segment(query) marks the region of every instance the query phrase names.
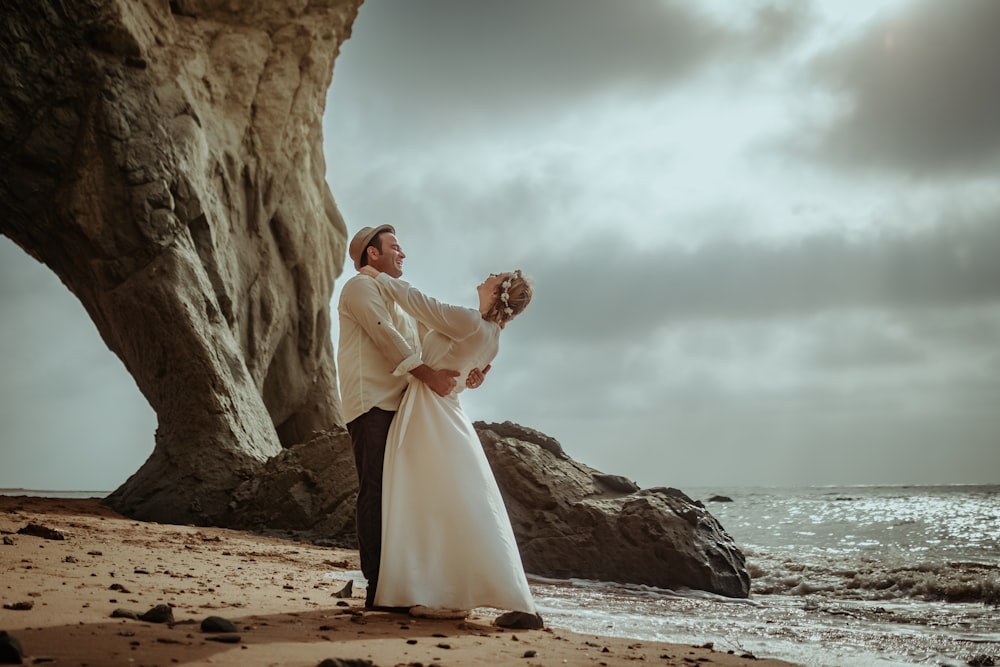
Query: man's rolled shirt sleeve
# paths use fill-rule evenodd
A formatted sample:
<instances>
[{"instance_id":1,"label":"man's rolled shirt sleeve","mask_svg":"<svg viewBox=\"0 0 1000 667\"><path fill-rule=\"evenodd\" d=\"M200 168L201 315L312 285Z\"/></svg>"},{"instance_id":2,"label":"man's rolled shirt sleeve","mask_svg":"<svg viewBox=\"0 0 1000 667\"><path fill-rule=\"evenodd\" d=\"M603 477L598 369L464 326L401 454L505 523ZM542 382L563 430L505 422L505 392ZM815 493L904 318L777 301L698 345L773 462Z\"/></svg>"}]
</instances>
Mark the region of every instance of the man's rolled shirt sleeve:
<instances>
[{"instance_id":1,"label":"man's rolled shirt sleeve","mask_svg":"<svg viewBox=\"0 0 1000 667\"><path fill-rule=\"evenodd\" d=\"M414 354L400 362L393 371L393 375L398 376L403 376L409 374L413 369L418 367L423 364L423 362L419 354Z\"/></svg>"}]
</instances>

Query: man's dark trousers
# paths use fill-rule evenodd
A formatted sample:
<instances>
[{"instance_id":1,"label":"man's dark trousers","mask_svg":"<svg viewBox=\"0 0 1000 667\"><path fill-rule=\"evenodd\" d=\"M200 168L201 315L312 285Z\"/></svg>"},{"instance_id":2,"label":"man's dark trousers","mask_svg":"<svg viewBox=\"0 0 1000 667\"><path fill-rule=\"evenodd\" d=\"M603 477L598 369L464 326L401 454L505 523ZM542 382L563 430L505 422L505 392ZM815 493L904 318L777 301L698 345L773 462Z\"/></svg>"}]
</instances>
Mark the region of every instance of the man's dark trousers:
<instances>
[{"instance_id":1,"label":"man's dark trousers","mask_svg":"<svg viewBox=\"0 0 1000 667\"><path fill-rule=\"evenodd\" d=\"M359 485L356 507L356 526L361 570L367 580L366 607L373 607L378 582L381 550L383 468L388 431L395 413L375 407L346 425L352 440Z\"/></svg>"}]
</instances>

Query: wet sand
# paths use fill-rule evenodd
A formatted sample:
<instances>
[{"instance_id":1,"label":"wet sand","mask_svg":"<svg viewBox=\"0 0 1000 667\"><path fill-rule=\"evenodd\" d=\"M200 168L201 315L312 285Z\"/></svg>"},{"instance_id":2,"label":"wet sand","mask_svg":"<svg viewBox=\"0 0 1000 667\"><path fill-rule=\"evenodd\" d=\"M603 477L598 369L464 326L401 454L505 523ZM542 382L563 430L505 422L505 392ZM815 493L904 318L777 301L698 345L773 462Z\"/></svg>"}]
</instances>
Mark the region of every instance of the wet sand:
<instances>
[{"instance_id":1,"label":"wet sand","mask_svg":"<svg viewBox=\"0 0 1000 667\"><path fill-rule=\"evenodd\" d=\"M665 667L699 665L773 667L792 664L698 647L577 634L554 626L541 630L505 630L491 624L498 611L476 609L466 621L416 619L407 615L363 610L363 590L354 590L349 598L336 597L350 579L337 579L336 573L359 569L356 551L330 548L227 529L159 524L126 519L100 504L99 500L0 496L0 627L19 641L27 664L164 666L199 665L314 667L327 659L345 665L411 666L495 666L634 665L637 661ZM142 615L158 606L172 615L172 623L111 617L117 609ZM207 617L221 617L234 623L236 632L205 632L201 624ZM22 533L30 524L57 531L64 539Z\"/></svg>"}]
</instances>

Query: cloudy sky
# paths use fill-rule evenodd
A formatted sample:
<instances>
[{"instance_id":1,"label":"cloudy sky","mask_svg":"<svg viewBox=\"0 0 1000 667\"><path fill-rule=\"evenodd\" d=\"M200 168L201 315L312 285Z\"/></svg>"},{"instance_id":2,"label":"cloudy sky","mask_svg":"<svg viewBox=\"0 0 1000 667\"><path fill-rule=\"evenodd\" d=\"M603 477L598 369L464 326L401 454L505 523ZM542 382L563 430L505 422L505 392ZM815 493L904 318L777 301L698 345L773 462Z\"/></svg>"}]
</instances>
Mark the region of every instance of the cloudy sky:
<instances>
[{"instance_id":1,"label":"cloudy sky","mask_svg":"<svg viewBox=\"0 0 1000 667\"><path fill-rule=\"evenodd\" d=\"M446 301L475 305L474 286L489 272L521 267L536 279L536 301L504 334L500 354L485 386L463 398L473 419L514 421L556 437L573 458L648 486L1000 483L1000 98L1000 4L991 0L698 0L519 0L484 4L453 0L367 0L336 64L325 119L328 182L351 232L366 224L395 223L407 255L405 279ZM155 419L116 359L103 346L81 308L46 271L1 238L0 425L6 465L0 467L0 486L111 489L138 467L150 452Z\"/></svg>"}]
</instances>

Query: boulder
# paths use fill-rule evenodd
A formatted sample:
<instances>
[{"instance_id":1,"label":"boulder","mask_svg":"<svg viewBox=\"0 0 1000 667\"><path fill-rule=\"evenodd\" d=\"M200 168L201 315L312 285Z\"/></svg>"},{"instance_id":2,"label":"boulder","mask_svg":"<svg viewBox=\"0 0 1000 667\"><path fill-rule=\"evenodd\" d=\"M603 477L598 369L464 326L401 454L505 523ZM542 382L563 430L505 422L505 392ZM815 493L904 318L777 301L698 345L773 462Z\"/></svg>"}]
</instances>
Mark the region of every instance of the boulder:
<instances>
[{"instance_id":1,"label":"boulder","mask_svg":"<svg viewBox=\"0 0 1000 667\"><path fill-rule=\"evenodd\" d=\"M350 436L343 428L335 428L318 434L308 442L284 450L267 462L259 474L241 484L233 493L223 523L230 527L265 532L282 532L294 534L318 544L348 548L357 548L355 525L355 502L358 484Z\"/></svg>"},{"instance_id":2,"label":"boulder","mask_svg":"<svg viewBox=\"0 0 1000 667\"><path fill-rule=\"evenodd\" d=\"M744 555L721 525L702 504L674 488L641 489L617 476L608 476L568 457L553 439L510 423L496 424L477 422L475 426L504 498L526 571L552 578L579 578L640 584L670 589L687 588L702 590L729 597L746 598L751 588Z\"/></svg>"}]
</instances>

